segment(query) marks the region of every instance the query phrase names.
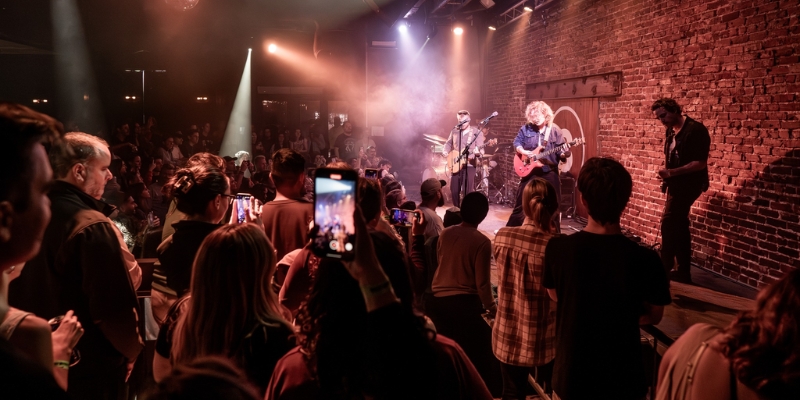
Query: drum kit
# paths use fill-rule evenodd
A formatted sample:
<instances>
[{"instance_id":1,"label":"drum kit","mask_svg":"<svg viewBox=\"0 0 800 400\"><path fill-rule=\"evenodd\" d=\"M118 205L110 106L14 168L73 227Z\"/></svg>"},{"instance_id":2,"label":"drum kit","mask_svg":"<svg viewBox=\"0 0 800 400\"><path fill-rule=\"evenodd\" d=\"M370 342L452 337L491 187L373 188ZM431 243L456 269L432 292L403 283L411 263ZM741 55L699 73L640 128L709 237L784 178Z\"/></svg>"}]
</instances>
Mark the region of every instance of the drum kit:
<instances>
[{"instance_id":1,"label":"drum kit","mask_svg":"<svg viewBox=\"0 0 800 400\"><path fill-rule=\"evenodd\" d=\"M501 165L508 166L512 165L514 155L510 145L498 145L494 154L486 153L476 161L476 186L473 190L483 192L491 203L513 205L515 200L514 193L507 185L509 167L499 169L500 173L491 174L491 171ZM450 177L446 172L446 160L442 155L447 139L435 134L423 134L424 140L430 143L430 157L427 158L428 162L422 176L422 181L431 178L443 180L449 183ZM442 190L446 202L451 202L451 195L449 190Z\"/></svg>"}]
</instances>

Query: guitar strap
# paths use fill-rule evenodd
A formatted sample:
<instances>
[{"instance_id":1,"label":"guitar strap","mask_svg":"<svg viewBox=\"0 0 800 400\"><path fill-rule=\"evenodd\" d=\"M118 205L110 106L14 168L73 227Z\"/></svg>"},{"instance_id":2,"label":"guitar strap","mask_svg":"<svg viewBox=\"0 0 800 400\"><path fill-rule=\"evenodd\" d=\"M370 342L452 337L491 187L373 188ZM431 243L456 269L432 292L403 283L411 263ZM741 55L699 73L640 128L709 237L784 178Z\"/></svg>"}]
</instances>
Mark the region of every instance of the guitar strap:
<instances>
[{"instance_id":1,"label":"guitar strap","mask_svg":"<svg viewBox=\"0 0 800 400\"><path fill-rule=\"evenodd\" d=\"M542 148L542 142L544 141L544 145L545 147L549 141L549 138L551 130L551 125L549 124L545 127L544 135L539 135L539 141L538 146ZM544 140L543 140L542 141L542 136L544 136Z\"/></svg>"}]
</instances>

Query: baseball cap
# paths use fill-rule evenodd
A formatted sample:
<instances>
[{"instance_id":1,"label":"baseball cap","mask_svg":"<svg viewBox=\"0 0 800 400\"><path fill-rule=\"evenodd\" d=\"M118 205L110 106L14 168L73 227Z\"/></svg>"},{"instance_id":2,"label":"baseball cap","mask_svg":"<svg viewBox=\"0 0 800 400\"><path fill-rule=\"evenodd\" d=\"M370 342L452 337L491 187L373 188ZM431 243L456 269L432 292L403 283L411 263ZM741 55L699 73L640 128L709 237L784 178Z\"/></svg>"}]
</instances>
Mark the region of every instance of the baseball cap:
<instances>
[{"instance_id":1,"label":"baseball cap","mask_svg":"<svg viewBox=\"0 0 800 400\"><path fill-rule=\"evenodd\" d=\"M446 181L442 180L438 180L435 178L430 178L421 183L420 193L424 195L425 194L434 194L438 190L439 190L446 185Z\"/></svg>"}]
</instances>

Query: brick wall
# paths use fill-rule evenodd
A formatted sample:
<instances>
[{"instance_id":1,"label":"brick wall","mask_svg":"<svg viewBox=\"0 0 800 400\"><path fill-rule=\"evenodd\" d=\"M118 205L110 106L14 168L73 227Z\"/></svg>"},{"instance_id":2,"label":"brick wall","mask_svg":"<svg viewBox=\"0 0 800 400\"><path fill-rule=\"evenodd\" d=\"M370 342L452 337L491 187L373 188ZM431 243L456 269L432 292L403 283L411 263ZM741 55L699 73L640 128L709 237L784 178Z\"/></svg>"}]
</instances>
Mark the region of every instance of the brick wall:
<instances>
[{"instance_id":1,"label":"brick wall","mask_svg":"<svg viewBox=\"0 0 800 400\"><path fill-rule=\"evenodd\" d=\"M525 84L618 71L624 76L621 96L600 99L599 154L620 160L634 176L634 191L622 224L651 244L656 241L664 196L660 191L656 172L663 163L664 128L653 117L649 107L658 97L673 97L683 105L685 113L708 126L712 140L709 162L711 185L692 208L693 259L696 264L758 288L799 267L800 203L800 58L800 1L737 0L731 1L643 1L639 0L577 1L561 0L548 9L548 25L543 27L539 10L533 14L532 23L517 20L493 33L489 47L487 107L502 114L493 123L495 132L505 132L510 139L524 121Z\"/></svg>"}]
</instances>

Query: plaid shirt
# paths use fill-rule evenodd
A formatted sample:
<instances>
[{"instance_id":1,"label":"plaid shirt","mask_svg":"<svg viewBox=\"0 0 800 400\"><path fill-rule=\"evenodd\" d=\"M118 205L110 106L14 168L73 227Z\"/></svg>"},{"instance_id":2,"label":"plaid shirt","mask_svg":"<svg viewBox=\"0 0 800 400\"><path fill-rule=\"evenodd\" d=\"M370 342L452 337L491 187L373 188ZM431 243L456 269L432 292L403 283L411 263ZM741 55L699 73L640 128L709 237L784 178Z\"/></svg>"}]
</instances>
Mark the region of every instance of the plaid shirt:
<instances>
[{"instance_id":1,"label":"plaid shirt","mask_svg":"<svg viewBox=\"0 0 800 400\"><path fill-rule=\"evenodd\" d=\"M545 364L555 357L555 337L556 303L551 300L542 284L544 267L544 252L548 241L554 235L543 232L526 219L521 227L508 227L500 229L496 236L494 246L498 277L498 309L493 328L492 341L493 351L498 360L504 363L519 366L536 366Z\"/></svg>"}]
</instances>

